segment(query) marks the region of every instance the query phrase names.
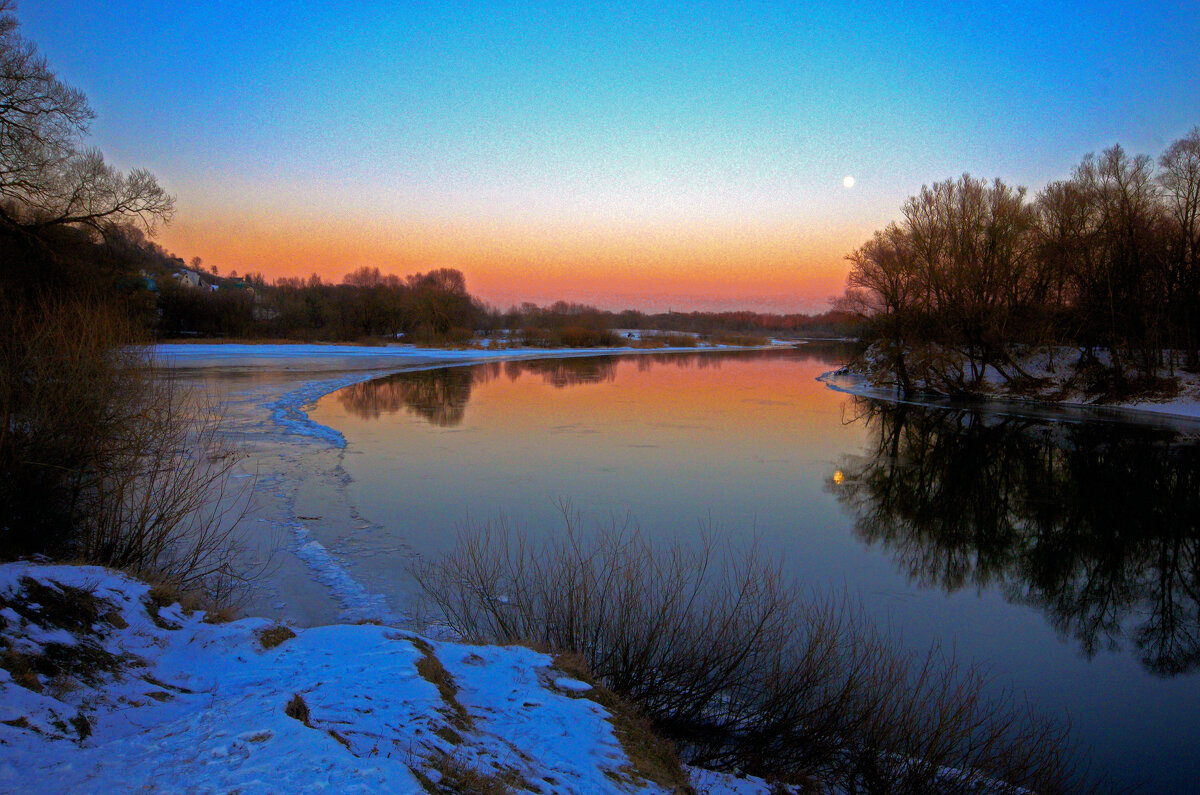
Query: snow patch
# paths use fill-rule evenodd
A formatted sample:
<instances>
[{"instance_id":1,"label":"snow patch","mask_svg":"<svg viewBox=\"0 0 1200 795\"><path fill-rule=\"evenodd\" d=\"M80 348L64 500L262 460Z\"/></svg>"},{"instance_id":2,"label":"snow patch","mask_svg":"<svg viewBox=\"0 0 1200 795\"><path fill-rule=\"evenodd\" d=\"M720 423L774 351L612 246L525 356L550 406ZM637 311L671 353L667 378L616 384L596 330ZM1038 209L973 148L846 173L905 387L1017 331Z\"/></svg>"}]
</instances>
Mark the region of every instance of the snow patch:
<instances>
[{"instance_id":1,"label":"snow patch","mask_svg":"<svg viewBox=\"0 0 1200 795\"><path fill-rule=\"evenodd\" d=\"M30 615L29 581L46 588L72 587L87 591L108 617L103 625L75 630L76 642L93 644L120 660L120 665L87 681L36 683L0 674L0 784L27 792L83 793L128 791L213 792L423 792L421 780L438 781L464 769L499 780L534 782L542 793L667 793L664 788L631 774L630 761L603 706L544 684L569 680L554 671L552 657L524 648L435 643L376 624L338 625L302 629L269 650L258 639L269 622L251 618L225 624L205 624L202 614L169 607L176 629L155 621L146 604L148 585L100 568L11 563L0 565L0 597L18 615ZM763 781L697 772L701 792L767 795ZM51 628L52 619L9 621L0 629L0 645L45 645L36 634ZM420 661L435 655L455 685L449 692L423 675Z\"/></svg>"},{"instance_id":2,"label":"snow patch","mask_svg":"<svg viewBox=\"0 0 1200 795\"><path fill-rule=\"evenodd\" d=\"M554 686L558 689L565 692L584 692L589 691L593 688L590 684L571 678L561 677L553 680Z\"/></svg>"},{"instance_id":3,"label":"snow patch","mask_svg":"<svg viewBox=\"0 0 1200 795\"><path fill-rule=\"evenodd\" d=\"M982 395L968 403L961 401L953 402L935 392L904 395L888 374L882 349L874 344L859 361L821 375L817 379L833 390L862 397L912 405L961 408L973 405L1004 413L1048 415L1058 414L1067 421L1097 420L1165 424L1195 429L1193 421L1200 420L1200 374L1177 371L1176 376L1179 387L1178 397L1167 399L1144 399L1110 403L1102 403L1085 395L1067 381L1074 371L1073 359L1078 357L1078 351L1070 348L1033 351L1019 357L1020 366L1033 378L1042 381L1042 389L1032 394L1014 393L995 369L990 367L982 374ZM1100 351L1095 355L1102 364L1107 364L1107 353Z\"/></svg>"}]
</instances>

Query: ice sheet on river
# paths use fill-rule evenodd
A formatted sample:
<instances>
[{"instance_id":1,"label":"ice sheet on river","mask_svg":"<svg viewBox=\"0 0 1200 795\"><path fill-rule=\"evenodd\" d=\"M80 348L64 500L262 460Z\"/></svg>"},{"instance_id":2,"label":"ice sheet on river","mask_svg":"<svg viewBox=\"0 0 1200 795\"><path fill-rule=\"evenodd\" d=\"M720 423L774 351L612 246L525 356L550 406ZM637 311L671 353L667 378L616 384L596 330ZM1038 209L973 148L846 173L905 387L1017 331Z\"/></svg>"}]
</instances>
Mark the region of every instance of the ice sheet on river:
<instances>
[{"instance_id":1,"label":"ice sheet on river","mask_svg":"<svg viewBox=\"0 0 1200 795\"><path fill-rule=\"evenodd\" d=\"M349 496L350 479L342 465L346 442L340 431L313 421L307 412L321 397L343 388L392 373L505 360L673 352L696 353L698 349L591 349L449 350L416 348L412 346L264 345L236 344L161 344L152 350L158 362L189 386L206 391L223 412L222 435L246 457L236 478L253 483L255 510L245 521L255 551L248 563L271 563L267 573L254 584L248 608L251 613L310 626L338 621L377 621L395 625L409 622L407 606L393 605L354 575L354 558L386 552L401 559L412 553L403 548L379 549L375 521L360 515Z\"/></svg>"}]
</instances>

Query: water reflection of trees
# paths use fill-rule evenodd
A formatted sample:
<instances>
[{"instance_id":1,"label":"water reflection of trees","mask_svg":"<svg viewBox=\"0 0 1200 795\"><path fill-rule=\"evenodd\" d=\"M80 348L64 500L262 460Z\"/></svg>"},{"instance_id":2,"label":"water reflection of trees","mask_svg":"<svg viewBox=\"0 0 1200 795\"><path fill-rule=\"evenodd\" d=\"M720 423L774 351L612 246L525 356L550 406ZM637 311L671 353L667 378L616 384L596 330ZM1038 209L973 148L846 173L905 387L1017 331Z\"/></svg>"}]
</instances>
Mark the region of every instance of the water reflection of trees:
<instances>
[{"instance_id":1,"label":"water reflection of trees","mask_svg":"<svg viewBox=\"0 0 1200 795\"><path fill-rule=\"evenodd\" d=\"M338 392L340 404L352 414L367 419L377 419L382 415L408 411L440 427L456 426L463 421L473 388L503 375L514 381L525 375L537 376L555 389L615 381L620 361L631 361L640 372L667 365L679 368L701 368L720 367L722 360L734 356L744 359L778 357L789 352L742 353L642 354L625 359L612 355L522 360L405 372L350 386Z\"/></svg>"},{"instance_id":2,"label":"water reflection of trees","mask_svg":"<svg viewBox=\"0 0 1200 795\"><path fill-rule=\"evenodd\" d=\"M997 587L1009 601L1037 606L1059 632L1076 640L1086 654L1131 644L1147 670L1166 676L1188 672L1200 665L1200 442L1169 430L1094 423L1056 424L1043 420L913 408L860 400L861 418L869 428L874 450L865 457L846 460L827 486L856 516L856 532L865 542L883 544L918 583L952 592L965 587Z\"/></svg>"},{"instance_id":3,"label":"water reflection of trees","mask_svg":"<svg viewBox=\"0 0 1200 795\"><path fill-rule=\"evenodd\" d=\"M393 414L405 410L439 427L451 427L461 424L474 387L504 375L513 381L525 374L539 375L546 383L556 388L611 381L616 378L617 356L514 361L405 372L353 385L337 392L339 401L349 413L367 419L376 419L385 414Z\"/></svg>"},{"instance_id":4,"label":"water reflection of trees","mask_svg":"<svg viewBox=\"0 0 1200 795\"><path fill-rule=\"evenodd\" d=\"M590 357L555 359L539 359L523 361L510 361L505 364L506 373L512 381L525 374L539 375L545 383L556 388L615 381L617 370L617 357L611 356Z\"/></svg>"},{"instance_id":5,"label":"water reflection of trees","mask_svg":"<svg viewBox=\"0 0 1200 795\"><path fill-rule=\"evenodd\" d=\"M406 410L439 427L455 426L462 423L474 384L480 380L488 380L496 374L490 370L496 365L486 365L479 368L453 367L402 373L353 385L337 392L339 401L349 413L367 419L376 419L385 414L393 414Z\"/></svg>"}]
</instances>

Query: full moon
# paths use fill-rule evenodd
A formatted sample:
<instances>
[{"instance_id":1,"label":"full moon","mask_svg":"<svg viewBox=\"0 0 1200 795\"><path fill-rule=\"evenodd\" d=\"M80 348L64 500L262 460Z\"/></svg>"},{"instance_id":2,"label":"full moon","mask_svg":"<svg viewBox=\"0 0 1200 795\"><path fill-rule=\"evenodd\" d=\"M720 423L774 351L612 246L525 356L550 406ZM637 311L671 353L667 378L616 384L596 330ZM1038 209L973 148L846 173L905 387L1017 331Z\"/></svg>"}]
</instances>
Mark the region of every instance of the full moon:
<instances>
[{"instance_id":1,"label":"full moon","mask_svg":"<svg viewBox=\"0 0 1200 795\"><path fill-rule=\"evenodd\" d=\"M843 186L846 188L852 188L855 184L855 177L848 175L843 178Z\"/></svg>"}]
</instances>

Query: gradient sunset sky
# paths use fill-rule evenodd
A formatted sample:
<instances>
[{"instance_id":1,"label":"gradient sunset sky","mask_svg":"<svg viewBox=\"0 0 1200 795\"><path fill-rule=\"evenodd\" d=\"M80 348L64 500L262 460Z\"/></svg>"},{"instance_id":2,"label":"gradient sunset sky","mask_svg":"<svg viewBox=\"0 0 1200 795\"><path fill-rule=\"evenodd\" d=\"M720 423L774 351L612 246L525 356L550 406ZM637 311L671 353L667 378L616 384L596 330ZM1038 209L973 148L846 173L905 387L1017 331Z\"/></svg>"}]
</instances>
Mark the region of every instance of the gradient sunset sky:
<instances>
[{"instance_id":1,"label":"gradient sunset sky","mask_svg":"<svg viewBox=\"0 0 1200 795\"><path fill-rule=\"evenodd\" d=\"M17 16L63 79L86 92L98 114L91 140L120 168L147 166L178 199L177 217L158 239L174 253L231 270L334 278L364 264L400 274L437 267L461 268L472 292L497 305L564 298L614 308L821 311L844 284L845 254L898 214L902 201L925 183L968 173L1037 188L1068 175L1084 154L1119 142L1130 151L1155 155L1200 122L1200 12L1194 2L1152 3L575 4L437 3L97 2L21 0Z\"/></svg>"}]
</instances>

